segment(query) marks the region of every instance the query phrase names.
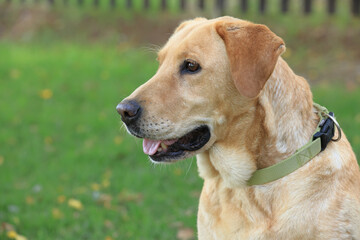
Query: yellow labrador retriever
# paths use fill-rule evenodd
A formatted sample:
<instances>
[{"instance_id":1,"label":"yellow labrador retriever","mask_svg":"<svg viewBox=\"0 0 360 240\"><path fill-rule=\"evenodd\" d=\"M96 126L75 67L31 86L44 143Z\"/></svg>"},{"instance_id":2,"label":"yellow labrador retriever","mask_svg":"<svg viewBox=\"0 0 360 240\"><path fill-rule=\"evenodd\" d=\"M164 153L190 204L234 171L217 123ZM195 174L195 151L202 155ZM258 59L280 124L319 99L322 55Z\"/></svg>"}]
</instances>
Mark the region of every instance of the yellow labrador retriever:
<instances>
[{"instance_id":1,"label":"yellow labrador retriever","mask_svg":"<svg viewBox=\"0 0 360 240\"><path fill-rule=\"evenodd\" d=\"M211 20L198 18L181 24L158 54L159 68L155 75L118 105L117 109L131 134L143 139L143 150L154 163L170 163L196 155L199 173L204 180L198 211L198 238L203 240L222 239L360 239L360 174L355 156L349 143L344 134L338 142L331 141L323 151L317 154L301 167L273 181L252 185L248 183L256 171L274 166L295 154L312 139L320 120L319 110L314 105L310 88L305 79L295 74L280 56L285 50L284 41L265 26L229 17L223 17Z\"/></svg>"}]
</instances>

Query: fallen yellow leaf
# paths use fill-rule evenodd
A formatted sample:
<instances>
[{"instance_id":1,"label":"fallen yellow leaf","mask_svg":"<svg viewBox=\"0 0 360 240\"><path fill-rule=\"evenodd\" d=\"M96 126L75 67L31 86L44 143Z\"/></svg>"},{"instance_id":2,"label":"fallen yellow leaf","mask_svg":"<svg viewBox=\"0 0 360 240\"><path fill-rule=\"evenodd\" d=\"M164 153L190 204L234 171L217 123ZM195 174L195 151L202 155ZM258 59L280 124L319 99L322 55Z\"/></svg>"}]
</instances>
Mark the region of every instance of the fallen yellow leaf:
<instances>
[{"instance_id":1,"label":"fallen yellow leaf","mask_svg":"<svg viewBox=\"0 0 360 240\"><path fill-rule=\"evenodd\" d=\"M33 197L31 196L26 196L26 203L29 205L31 205L35 203L35 201Z\"/></svg>"},{"instance_id":2,"label":"fallen yellow leaf","mask_svg":"<svg viewBox=\"0 0 360 240\"><path fill-rule=\"evenodd\" d=\"M113 238L109 236L107 236L106 235L105 240L113 240Z\"/></svg>"},{"instance_id":3,"label":"fallen yellow leaf","mask_svg":"<svg viewBox=\"0 0 360 240\"><path fill-rule=\"evenodd\" d=\"M50 99L53 95L53 94L52 90L48 89L43 89L40 93L40 97L45 100Z\"/></svg>"},{"instance_id":4,"label":"fallen yellow leaf","mask_svg":"<svg viewBox=\"0 0 360 240\"><path fill-rule=\"evenodd\" d=\"M91 185L91 189L94 191L99 191L100 189L100 184L96 183L92 183Z\"/></svg>"},{"instance_id":5,"label":"fallen yellow leaf","mask_svg":"<svg viewBox=\"0 0 360 240\"><path fill-rule=\"evenodd\" d=\"M59 219L63 218L63 213L57 208L53 208L52 211L52 215L54 219Z\"/></svg>"},{"instance_id":6,"label":"fallen yellow leaf","mask_svg":"<svg viewBox=\"0 0 360 240\"><path fill-rule=\"evenodd\" d=\"M7 237L11 239L16 239L17 235L18 234L14 231L12 230L7 232Z\"/></svg>"},{"instance_id":7,"label":"fallen yellow leaf","mask_svg":"<svg viewBox=\"0 0 360 240\"><path fill-rule=\"evenodd\" d=\"M83 209L83 205L82 204L79 200L75 199L69 199L68 201L68 205L73 208L77 210L81 210Z\"/></svg>"},{"instance_id":8,"label":"fallen yellow leaf","mask_svg":"<svg viewBox=\"0 0 360 240\"><path fill-rule=\"evenodd\" d=\"M66 198L64 195L60 195L59 197L58 195L57 202L61 204L65 202Z\"/></svg>"},{"instance_id":9,"label":"fallen yellow leaf","mask_svg":"<svg viewBox=\"0 0 360 240\"><path fill-rule=\"evenodd\" d=\"M2 156L0 156L0 167L4 162L4 157Z\"/></svg>"},{"instance_id":10,"label":"fallen yellow leaf","mask_svg":"<svg viewBox=\"0 0 360 240\"><path fill-rule=\"evenodd\" d=\"M121 202L141 202L143 199L143 195L141 193L129 192L129 191L124 189L118 196L118 200Z\"/></svg>"},{"instance_id":11,"label":"fallen yellow leaf","mask_svg":"<svg viewBox=\"0 0 360 240\"><path fill-rule=\"evenodd\" d=\"M27 240L27 238L21 235L17 235L15 239L16 240Z\"/></svg>"}]
</instances>

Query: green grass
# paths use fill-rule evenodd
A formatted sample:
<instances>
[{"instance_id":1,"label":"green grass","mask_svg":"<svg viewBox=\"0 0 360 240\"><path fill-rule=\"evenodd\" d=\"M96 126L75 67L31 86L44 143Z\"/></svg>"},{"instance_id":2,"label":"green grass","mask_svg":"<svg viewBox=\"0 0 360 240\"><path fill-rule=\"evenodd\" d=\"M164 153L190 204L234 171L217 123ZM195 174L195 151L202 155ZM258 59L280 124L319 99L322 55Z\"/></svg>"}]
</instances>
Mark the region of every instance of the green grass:
<instances>
[{"instance_id":1,"label":"green grass","mask_svg":"<svg viewBox=\"0 0 360 240\"><path fill-rule=\"evenodd\" d=\"M120 130L120 119L115 110L116 104L154 74L157 64L152 53L148 53L143 49L130 48L125 45L116 46L112 45L62 43L50 44L23 44L0 41L0 48L0 100L0 210L0 222L8 223L20 234L26 236L29 240L56 239L119 239L174 239L179 228L191 227L195 232L198 198L202 183L198 176L194 159L189 160L170 166L152 166L141 150L141 142L129 136L124 129ZM353 146L356 153L360 157L360 113L358 112L360 88L350 91L341 86L328 84L313 88L316 101L334 111ZM82 209L69 206L69 199L79 200L82 204ZM7 239L4 227L0 228L0 239Z\"/></svg>"},{"instance_id":2,"label":"green grass","mask_svg":"<svg viewBox=\"0 0 360 240\"><path fill-rule=\"evenodd\" d=\"M17 232L31 239L105 239L106 235L118 239L173 239L179 227L194 227L196 220L197 199L201 184L196 173L195 163L190 169L191 161L171 167L154 167L141 152L141 143L128 136L125 130L120 130L120 119L115 110L116 104L136 87L150 77L157 67L151 56L143 51L121 48L106 48L93 45L88 46L61 44L44 46L22 45L0 42L0 51L2 55L0 67L1 91L0 114L0 154L2 161L0 168L0 222L6 222L15 226ZM67 201L72 198L79 200L84 204L82 211L69 207ZM61 204L58 200L58 196L64 196L67 200ZM53 94L51 98L45 99L50 90Z\"/></svg>"}]
</instances>

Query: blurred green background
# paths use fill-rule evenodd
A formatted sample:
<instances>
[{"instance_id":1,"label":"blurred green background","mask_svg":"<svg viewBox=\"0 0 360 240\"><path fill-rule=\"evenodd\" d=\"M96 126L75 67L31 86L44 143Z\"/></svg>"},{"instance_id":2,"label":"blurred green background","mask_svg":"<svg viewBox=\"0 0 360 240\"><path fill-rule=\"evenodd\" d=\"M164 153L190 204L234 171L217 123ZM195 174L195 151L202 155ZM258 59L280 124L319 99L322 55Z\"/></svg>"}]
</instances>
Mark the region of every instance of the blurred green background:
<instances>
[{"instance_id":1,"label":"blurred green background","mask_svg":"<svg viewBox=\"0 0 360 240\"><path fill-rule=\"evenodd\" d=\"M205 11L197 10L194 1L189 1L186 12L178 10L179 1L170 0L166 11L160 11L160 0L150 1L150 7L146 12L142 8L143 1L133 1L133 8L127 10L125 1L116 1L116 8L109 8L109 1L101 1L96 9L90 0L84 0L81 7L77 1L69 0L67 5L55 0L54 7L45 2L0 1L0 220L0 239L36 240L47 239L178 239L183 240L196 239L196 218L198 199L203 181L197 175L196 162L194 158L172 165L152 165L142 151L142 142L129 136L121 125L115 106L138 86L152 76L157 68L156 51L166 40L181 21L198 16L211 18L220 15L219 11L213 9L214 1L205 1ZM286 41L287 51L283 56L296 73L306 77L311 84L315 100L335 112L358 157L360 152L360 18L352 15L349 9L350 1L337 1L335 15L326 14L325 1L313 1L312 13L306 15L302 13L300 1L292 1L289 12L285 14L279 13L279 0L269 0L266 14L259 14L257 1L251 1L248 13L242 13L236 6L237 1L228 1L226 14L267 25Z\"/></svg>"}]
</instances>

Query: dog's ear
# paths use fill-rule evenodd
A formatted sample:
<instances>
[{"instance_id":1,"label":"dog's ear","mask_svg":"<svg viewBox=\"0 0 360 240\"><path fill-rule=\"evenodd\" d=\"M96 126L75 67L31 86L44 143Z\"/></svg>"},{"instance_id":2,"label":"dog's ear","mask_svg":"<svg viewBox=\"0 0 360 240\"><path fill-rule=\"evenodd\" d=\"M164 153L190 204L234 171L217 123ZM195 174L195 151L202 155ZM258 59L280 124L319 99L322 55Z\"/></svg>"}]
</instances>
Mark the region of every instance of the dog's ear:
<instances>
[{"instance_id":1,"label":"dog's ear","mask_svg":"<svg viewBox=\"0 0 360 240\"><path fill-rule=\"evenodd\" d=\"M218 22L215 26L217 32L224 41L230 64L231 72L237 90L243 95L250 98L256 97L260 92L273 71L277 62L278 58L285 50L285 45L283 40L275 34L266 26L245 21L232 19L227 21Z\"/></svg>"}]
</instances>

